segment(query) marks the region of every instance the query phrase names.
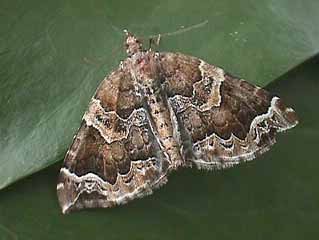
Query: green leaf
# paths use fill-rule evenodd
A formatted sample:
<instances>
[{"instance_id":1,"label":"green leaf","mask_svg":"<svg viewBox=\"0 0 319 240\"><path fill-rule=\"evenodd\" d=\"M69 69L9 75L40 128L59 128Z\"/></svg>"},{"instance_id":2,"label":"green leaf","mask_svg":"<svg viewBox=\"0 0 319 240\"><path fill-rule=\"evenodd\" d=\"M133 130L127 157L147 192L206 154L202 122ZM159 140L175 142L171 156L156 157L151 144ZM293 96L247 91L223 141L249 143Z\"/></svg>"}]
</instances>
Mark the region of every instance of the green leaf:
<instances>
[{"instance_id":1,"label":"green leaf","mask_svg":"<svg viewBox=\"0 0 319 240\"><path fill-rule=\"evenodd\" d=\"M122 29L126 28L139 35L146 36L153 34L178 30L183 26L187 26L209 20L207 25L179 35L163 38L160 50L171 51L178 51L200 57L211 63L222 66L229 71L259 85L265 85L319 50L319 31L315 23L319 20L317 12L319 1L280 0L246 1L225 0L221 1L183 1L179 0L169 1L104 1L100 0L88 1L37 0L23 1L2 0L0 14L0 98L1 104L0 117L0 189L17 180L62 159L64 154L74 135L90 98L98 84L105 75L117 66L120 59L124 57L123 51L115 51L121 46L123 38Z\"/></svg>"},{"instance_id":2,"label":"green leaf","mask_svg":"<svg viewBox=\"0 0 319 240\"><path fill-rule=\"evenodd\" d=\"M26 179L3 190L0 199L0 239L18 239L31 240L44 239L49 240L64 239L73 240L90 239L99 240L136 239L165 240L188 239L246 239L278 239L285 240L314 239L318 236L319 208L318 174L319 164L317 153L319 134L319 108L314 106L318 103L319 81L318 56L306 62L271 84L268 88L279 95L299 113L300 123L296 128L280 135L277 143L272 150L256 160L225 171L213 171L205 172L194 169L184 169L173 174L166 185L150 196L113 209L105 209L85 210L67 215L62 215L56 197L56 177L59 171L59 164Z\"/></svg>"}]
</instances>

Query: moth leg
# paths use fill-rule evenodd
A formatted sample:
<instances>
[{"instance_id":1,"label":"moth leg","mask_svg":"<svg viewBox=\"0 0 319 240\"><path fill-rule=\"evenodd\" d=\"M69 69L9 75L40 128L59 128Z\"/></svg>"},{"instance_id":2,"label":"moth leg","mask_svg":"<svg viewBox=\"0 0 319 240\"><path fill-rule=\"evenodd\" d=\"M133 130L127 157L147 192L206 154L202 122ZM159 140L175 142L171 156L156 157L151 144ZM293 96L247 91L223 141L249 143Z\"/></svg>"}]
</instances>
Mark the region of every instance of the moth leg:
<instances>
[{"instance_id":1,"label":"moth leg","mask_svg":"<svg viewBox=\"0 0 319 240\"><path fill-rule=\"evenodd\" d=\"M156 45L158 47L160 43L161 38L161 34L156 35L158 36L153 36L149 38L149 49L152 49L152 45Z\"/></svg>"}]
</instances>

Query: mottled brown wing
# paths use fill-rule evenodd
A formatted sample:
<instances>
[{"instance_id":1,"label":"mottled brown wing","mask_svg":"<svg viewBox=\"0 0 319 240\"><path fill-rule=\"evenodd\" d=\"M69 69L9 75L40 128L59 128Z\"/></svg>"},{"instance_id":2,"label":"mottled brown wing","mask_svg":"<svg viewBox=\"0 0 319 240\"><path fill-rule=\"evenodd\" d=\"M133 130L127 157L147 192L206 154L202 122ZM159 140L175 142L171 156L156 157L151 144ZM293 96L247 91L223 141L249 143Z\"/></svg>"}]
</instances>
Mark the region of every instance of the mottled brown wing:
<instances>
[{"instance_id":1,"label":"mottled brown wing","mask_svg":"<svg viewBox=\"0 0 319 240\"><path fill-rule=\"evenodd\" d=\"M197 58L176 53L161 53L160 56L163 78L169 101L177 117L182 137L184 154L189 162L200 168L208 169L229 167L242 161L247 161L268 150L275 142L275 133L294 127L298 122L295 112L290 108L286 107L278 97L272 95L265 90L251 84L244 80L231 76L218 67L208 64Z\"/></svg>"},{"instance_id":2,"label":"mottled brown wing","mask_svg":"<svg viewBox=\"0 0 319 240\"><path fill-rule=\"evenodd\" d=\"M61 169L57 187L57 193L63 213L82 208L111 207L151 193L153 189L165 183L168 166L166 159L151 129L147 113L143 107L141 97L134 87L134 83L128 71L119 69L106 78L101 84L89 105L89 109L84 115L82 124L64 160L64 165Z\"/></svg>"}]
</instances>

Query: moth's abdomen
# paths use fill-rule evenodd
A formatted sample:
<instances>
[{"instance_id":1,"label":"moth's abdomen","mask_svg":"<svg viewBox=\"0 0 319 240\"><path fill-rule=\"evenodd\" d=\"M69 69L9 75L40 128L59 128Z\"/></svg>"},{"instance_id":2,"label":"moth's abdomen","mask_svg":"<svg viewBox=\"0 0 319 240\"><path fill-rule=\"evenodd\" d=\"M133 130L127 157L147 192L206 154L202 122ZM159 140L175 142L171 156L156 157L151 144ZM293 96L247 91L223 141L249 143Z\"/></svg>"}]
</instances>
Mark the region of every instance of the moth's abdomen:
<instances>
[{"instance_id":1,"label":"moth's abdomen","mask_svg":"<svg viewBox=\"0 0 319 240\"><path fill-rule=\"evenodd\" d=\"M170 160L170 168L175 169L180 166L183 165L184 161L181 152L181 144L175 133L178 129L178 125L172 120L177 116L172 116L173 112L170 111L170 107L168 104L165 93L161 87L155 88L154 84L144 85L144 93L148 108L149 113L152 120L155 134L159 143L162 148L163 152L167 154L167 155Z\"/></svg>"}]
</instances>

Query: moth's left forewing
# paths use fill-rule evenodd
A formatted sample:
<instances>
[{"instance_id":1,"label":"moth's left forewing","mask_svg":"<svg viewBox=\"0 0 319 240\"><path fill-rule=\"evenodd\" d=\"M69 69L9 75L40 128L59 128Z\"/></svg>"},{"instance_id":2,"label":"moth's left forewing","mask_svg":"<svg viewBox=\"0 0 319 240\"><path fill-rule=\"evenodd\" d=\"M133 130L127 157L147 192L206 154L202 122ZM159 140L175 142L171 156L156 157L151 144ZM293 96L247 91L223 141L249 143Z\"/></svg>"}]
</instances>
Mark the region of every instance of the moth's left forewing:
<instances>
[{"instance_id":1,"label":"moth's left forewing","mask_svg":"<svg viewBox=\"0 0 319 240\"><path fill-rule=\"evenodd\" d=\"M248 161L268 150L275 142L275 133L294 127L298 122L295 112L284 105L280 98L271 94L265 90L227 73L221 68L207 63L197 58L177 53L161 53L161 60L162 73L165 79L164 86L167 91L168 99L177 117L181 133L184 151L187 152L188 160L199 168L209 169L230 167L242 161Z\"/></svg>"},{"instance_id":2,"label":"moth's left forewing","mask_svg":"<svg viewBox=\"0 0 319 240\"><path fill-rule=\"evenodd\" d=\"M147 112L143 107L142 99L138 92L136 91L129 71L120 68L108 76L101 84L91 101L85 114L80 128L74 139L72 144L65 157L64 164L60 171L57 188L58 197L63 213L83 208L112 207L151 193L153 189L158 187L166 182L167 166L167 160L161 150L151 128Z\"/></svg>"}]
</instances>

